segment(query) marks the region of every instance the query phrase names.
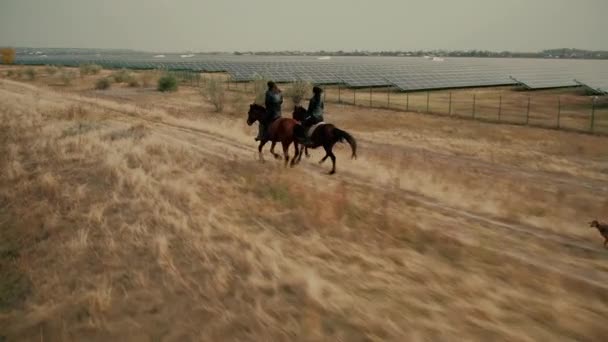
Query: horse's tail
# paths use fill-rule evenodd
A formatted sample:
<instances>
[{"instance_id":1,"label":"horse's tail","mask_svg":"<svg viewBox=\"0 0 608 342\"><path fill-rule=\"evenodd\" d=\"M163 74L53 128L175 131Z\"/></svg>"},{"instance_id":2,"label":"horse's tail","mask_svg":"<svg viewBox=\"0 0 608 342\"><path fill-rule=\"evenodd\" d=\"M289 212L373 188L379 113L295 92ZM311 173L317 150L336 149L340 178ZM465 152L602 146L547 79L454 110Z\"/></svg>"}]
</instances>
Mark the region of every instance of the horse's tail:
<instances>
[{"instance_id":1,"label":"horse's tail","mask_svg":"<svg viewBox=\"0 0 608 342\"><path fill-rule=\"evenodd\" d=\"M357 156L356 152L357 148L357 143L354 137L352 136L347 132L338 128L335 128L335 135L337 140L341 142L345 140L349 143L350 146L352 151L352 155L351 158L356 160Z\"/></svg>"}]
</instances>

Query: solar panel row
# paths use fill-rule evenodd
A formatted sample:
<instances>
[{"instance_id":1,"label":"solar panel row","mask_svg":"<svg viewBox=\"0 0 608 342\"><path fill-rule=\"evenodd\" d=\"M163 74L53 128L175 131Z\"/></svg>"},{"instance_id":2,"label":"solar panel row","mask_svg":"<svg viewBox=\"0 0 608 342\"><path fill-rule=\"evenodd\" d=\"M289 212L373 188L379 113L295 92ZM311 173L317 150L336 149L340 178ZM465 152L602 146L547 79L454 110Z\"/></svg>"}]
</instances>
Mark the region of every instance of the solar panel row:
<instances>
[{"instance_id":1,"label":"solar panel row","mask_svg":"<svg viewBox=\"0 0 608 342\"><path fill-rule=\"evenodd\" d=\"M158 57L136 55L98 56L71 55L67 56L18 56L17 63L24 64L77 66L83 63L93 63L112 68L183 70L197 72L227 72L233 80L238 82L251 81L257 78L273 79L278 82L292 82L298 80L304 80L317 84L344 84L349 87L396 87L403 91L410 91L466 87L521 84L530 89L578 86L582 83L599 92L607 91L608 75L608 61L525 59L455 58L439 61L422 58L356 57L333 58L325 61L310 57L210 56L196 56L188 59L173 55Z\"/></svg>"},{"instance_id":2,"label":"solar panel row","mask_svg":"<svg viewBox=\"0 0 608 342\"><path fill-rule=\"evenodd\" d=\"M600 71L595 73L586 75L582 77L576 79L577 83L586 87L598 93L608 94L608 71Z\"/></svg>"}]
</instances>

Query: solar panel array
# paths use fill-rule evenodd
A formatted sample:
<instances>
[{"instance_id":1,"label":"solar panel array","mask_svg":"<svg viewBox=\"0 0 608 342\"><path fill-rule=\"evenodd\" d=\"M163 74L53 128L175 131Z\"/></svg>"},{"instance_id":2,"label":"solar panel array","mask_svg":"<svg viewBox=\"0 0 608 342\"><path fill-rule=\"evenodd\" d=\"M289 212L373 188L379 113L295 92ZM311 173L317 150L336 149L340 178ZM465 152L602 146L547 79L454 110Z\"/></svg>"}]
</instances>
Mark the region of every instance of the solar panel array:
<instances>
[{"instance_id":1,"label":"solar panel array","mask_svg":"<svg viewBox=\"0 0 608 342\"><path fill-rule=\"evenodd\" d=\"M206 55L191 56L167 55L158 56L133 54L119 55L34 55L17 56L16 63L23 64L77 66L84 63L95 63L107 68L158 69L179 70L197 72L227 72L235 82L253 81L257 78L271 79L277 82L292 82L298 80L303 80L318 84L343 84L349 87L396 87L403 91L411 91L483 86L522 85L529 89L534 89L579 86L583 84L598 92L606 92L608 80L608 60L560 60L536 59L452 58L436 60L428 58L406 57L335 57L328 59L320 59L313 57Z\"/></svg>"},{"instance_id":2,"label":"solar panel array","mask_svg":"<svg viewBox=\"0 0 608 342\"><path fill-rule=\"evenodd\" d=\"M608 70L603 72L599 72L587 75L576 79L577 83L586 87L598 93L604 94L608 94Z\"/></svg>"}]
</instances>

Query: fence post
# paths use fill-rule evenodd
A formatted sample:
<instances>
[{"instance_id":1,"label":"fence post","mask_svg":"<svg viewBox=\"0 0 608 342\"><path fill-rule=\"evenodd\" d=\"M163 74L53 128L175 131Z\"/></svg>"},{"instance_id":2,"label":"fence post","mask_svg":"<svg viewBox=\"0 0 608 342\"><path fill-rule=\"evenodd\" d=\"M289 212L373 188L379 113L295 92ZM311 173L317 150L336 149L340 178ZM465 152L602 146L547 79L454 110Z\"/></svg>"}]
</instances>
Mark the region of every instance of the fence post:
<instances>
[{"instance_id":1,"label":"fence post","mask_svg":"<svg viewBox=\"0 0 608 342\"><path fill-rule=\"evenodd\" d=\"M473 97L473 103L472 114L472 118L475 119L476 103L476 95L474 92Z\"/></svg>"},{"instance_id":2,"label":"fence post","mask_svg":"<svg viewBox=\"0 0 608 342\"><path fill-rule=\"evenodd\" d=\"M370 92L369 105L370 109L372 106L372 93L373 89L374 88L370 87Z\"/></svg>"},{"instance_id":3,"label":"fence post","mask_svg":"<svg viewBox=\"0 0 608 342\"><path fill-rule=\"evenodd\" d=\"M339 83L338 86L338 103L341 103L341 87Z\"/></svg>"},{"instance_id":4,"label":"fence post","mask_svg":"<svg viewBox=\"0 0 608 342\"><path fill-rule=\"evenodd\" d=\"M560 129L560 125L561 109L561 96L558 95L558 104L557 121L557 128Z\"/></svg>"},{"instance_id":5,"label":"fence post","mask_svg":"<svg viewBox=\"0 0 608 342\"><path fill-rule=\"evenodd\" d=\"M323 102L326 102L326 95L327 93L325 87L322 87L323 95Z\"/></svg>"},{"instance_id":6,"label":"fence post","mask_svg":"<svg viewBox=\"0 0 608 342\"><path fill-rule=\"evenodd\" d=\"M501 121L501 117L502 101L502 95L500 95L499 98L498 116L498 120L499 122Z\"/></svg>"},{"instance_id":7,"label":"fence post","mask_svg":"<svg viewBox=\"0 0 608 342\"><path fill-rule=\"evenodd\" d=\"M595 95L592 99L592 104L591 117L590 128L590 132L594 132L595 113Z\"/></svg>"},{"instance_id":8,"label":"fence post","mask_svg":"<svg viewBox=\"0 0 608 342\"><path fill-rule=\"evenodd\" d=\"M356 88L353 88L353 105L356 105Z\"/></svg>"},{"instance_id":9,"label":"fence post","mask_svg":"<svg viewBox=\"0 0 608 342\"><path fill-rule=\"evenodd\" d=\"M406 112L409 111L409 92L407 92L406 95Z\"/></svg>"},{"instance_id":10,"label":"fence post","mask_svg":"<svg viewBox=\"0 0 608 342\"><path fill-rule=\"evenodd\" d=\"M530 124L529 123L530 104L530 103L531 98L529 94L528 96L527 108L526 117L526 125Z\"/></svg>"},{"instance_id":11,"label":"fence post","mask_svg":"<svg viewBox=\"0 0 608 342\"><path fill-rule=\"evenodd\" d=\"M452 92L450 92L449 95L449 106L448 115L451 116L452 110Z\"/></svg>"},{"instance_id":12,"label":"fence post","mask_svg":"<svg viewBox=\"0 0 608 342\"><path fill-rule=\"evenodd\" d=\"M427 91L427 99L426 112L428 115L429 111L429 104L430 96L430 92Z\"/></svg>"}]
</instances>

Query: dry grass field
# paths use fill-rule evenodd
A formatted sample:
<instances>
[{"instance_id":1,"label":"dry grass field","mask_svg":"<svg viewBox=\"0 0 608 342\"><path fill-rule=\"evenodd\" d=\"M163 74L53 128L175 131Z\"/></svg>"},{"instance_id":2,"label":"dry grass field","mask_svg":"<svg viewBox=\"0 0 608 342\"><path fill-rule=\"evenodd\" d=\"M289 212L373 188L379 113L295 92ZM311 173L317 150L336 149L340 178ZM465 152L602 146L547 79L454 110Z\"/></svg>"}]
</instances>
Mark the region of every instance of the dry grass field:
<instances>
[{"instance_id":1,"label":"dry grass field","mask_svg":"<svg viewBox=\"0 0 608 342\"><path fill-rule=\"evenodd\" d=\"M583 134L360 107L328 103L325 119L352 133L359 142L358 160L351 160L347 145L336 146L338 174L328 177L329 165L316 164L324 153L316 151L295 168L283 168L281 161L258 162L254 138L257 128L245 125L246 111L252 97L240 92L228 91L225 111L217 114L196 88L182 87L175 93L160 93L151 88L116 85L105 91L92 89L100 75L77 77L67 86L41 68L33 80L6 78L7 68L0 68L0 331L0 341L490 341L604 341L608 335L608 253L598 232L587 226L592 219L608 220L608 137ZM291 106L286 100L283 115L291 115Z\"/></svg>"}]
</instances>

